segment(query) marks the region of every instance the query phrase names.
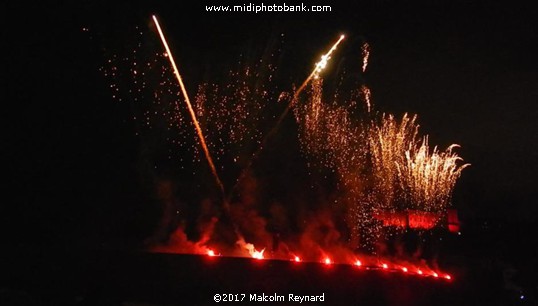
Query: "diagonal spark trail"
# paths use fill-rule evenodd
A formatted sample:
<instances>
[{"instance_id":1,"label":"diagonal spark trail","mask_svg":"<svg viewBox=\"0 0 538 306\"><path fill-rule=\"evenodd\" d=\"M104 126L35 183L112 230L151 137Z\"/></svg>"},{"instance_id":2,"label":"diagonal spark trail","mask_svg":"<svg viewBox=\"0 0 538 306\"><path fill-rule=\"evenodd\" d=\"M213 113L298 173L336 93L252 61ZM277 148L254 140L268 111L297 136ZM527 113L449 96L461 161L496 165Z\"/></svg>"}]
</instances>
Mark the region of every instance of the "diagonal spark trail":
<instances>
[{"instance_id":1,"label":"diagonal spark trail","mask_svg":"<svg viewBox=\"0 0 538 306\"><path fill-rule=\"evenodd\" d=\"M206 158L211 169L212 173L219 188L223 196L224 194L224 187L219 177L209 151L201 128L197 119L185 87L180 74L177 67L174 59L162 30L156 16L154 14L152 17L154 22L156 26L160 37L174 71L174 75L176 76L187 105L190 114L193 122L202 147Z\"/></svg>"},{"instance_id":2,"label":"diagonal spark trail","mask_svg":"<svg viewBox=\"0 0 538 306\"><path fill-rule=\"evenodd\" d=\"M294 94L293 98L289 104L284 114L284 117L294 103L296 99L304 89L309 82L310 82L312 78L319 78L320 73L326 66L332 54L340 43L345 37L344 35L341 35L337 42L335 43L327 53L322 56L320 61L316 65L314 69L310 75L305 80L299 88Z\"/></svg>"},{"instance_id":3,"label":"diagonal spark trail","mask_svg":"<svg viewBox=\"0 0 538 306\"><path fill-rule=\"evenodd\" d=\"M300 94L308 84L313 78L317 79L322 71L326 66L331 57L332 53L336 50L337 47L346 36L342 34L336 42L332 46L328 52L321 56L321 60L317 62L314 69L301 85L295 92L291 100L282 114L281 114L273 128L269 131L265 138L262 140L261 144L256 152L252 156L249 162L240 175L237 180L235 184L230 191L229 198L232 196L233 192L244 178L246 174L248 169L250 169L254 161L266 145L269 139L276 133L282 122L289 112L291 108L295 103Z\"/></svg>"}]
</instances>

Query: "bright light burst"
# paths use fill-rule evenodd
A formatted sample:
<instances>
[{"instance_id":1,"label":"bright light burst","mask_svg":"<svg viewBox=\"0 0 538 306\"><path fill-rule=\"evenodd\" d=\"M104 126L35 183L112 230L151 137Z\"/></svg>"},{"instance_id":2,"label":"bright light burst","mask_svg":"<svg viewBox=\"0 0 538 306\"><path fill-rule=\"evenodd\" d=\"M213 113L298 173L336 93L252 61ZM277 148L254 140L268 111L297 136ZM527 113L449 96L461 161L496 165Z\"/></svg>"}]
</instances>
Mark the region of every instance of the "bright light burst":
<instances>
[{"instance_id":1,"label":"bright light burst","mask_svg":"<svg viewBox=\"0 0 538 306\"><path fill-rule=\"evenodd\" d=\"M345 37L345 35L341 35L337 41L331 47L328 52L321 56L321 60L315 64L315 68L296 91L295 91L293 99L290 103L295 103L295 101L303 90L309 84L312 79L318 79L322 70L326 67L328 62L330 59L332 54L340 43Z\"/></svg>"},{"instance_id":2,"label":"bright light burst","mask_svg":"<svg viewBox=\"0 0 538 306\"><path fill-rule=\"evenodd\" d=\"M265 248L259 251L255 249L253 245L252 244L248 244L253 247L249 248L249 251L252 257L252 258L259 259L264 259L264 256Z\"/></svg>"},{"instance_id":3,"label":"bright light burst","mask_svg":"<svg viewBox=\"0 0 538 306\"><path fill-rule=\"evenodd\" d=\"M321 60L317 63L316 62L315 68L313 73L315 78L319 78L319 75L321 72L326 66L328 62L331 58L332 53L336 50L337 47L340 43L345 37L344 35L341 35L337 42L335 43L327 53L321 56Z\"/></svg>"}]
</instances>

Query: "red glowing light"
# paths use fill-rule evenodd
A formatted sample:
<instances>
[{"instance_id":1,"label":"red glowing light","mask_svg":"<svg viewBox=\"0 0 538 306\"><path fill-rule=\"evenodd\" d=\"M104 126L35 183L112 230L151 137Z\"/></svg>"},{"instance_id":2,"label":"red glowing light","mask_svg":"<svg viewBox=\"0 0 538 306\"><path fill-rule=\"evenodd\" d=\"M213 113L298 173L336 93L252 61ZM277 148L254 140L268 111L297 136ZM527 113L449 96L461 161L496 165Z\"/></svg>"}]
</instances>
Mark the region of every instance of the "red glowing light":
<instances>
[{"instance_id":1,"label":"red glowing light","mask_svg":"<svg viewBox=\"0 0 538 306\"><path fill-rule=\"evenodd\" d=\"M457 210L453 209L448 209L447 214L448 224L448 228L451 233L458 233L460 230L460 223L458 219L458 217Z\"/></svg>"},{"instance_id":2,"label":"red glowing light","mask_svg":"<svg viewBox=\"0 0 538 306\"><path fill-rule=\"evenodd\" d=\"M423 275L423 271L419 269L417 272L419 275Z\"/></svg>"},{"instance_id":3,"label":"red glowing light","mask_svg":"<svg viewBox=\"0 0 538 306\"><path fill-rule=\"evenodd\" d=\"M436 278L439 276L438 273L434 272L433 273L432 275Z\"/></svg>"},{"instance_id":4,"label":"red glowing light","mask_svg":"<svg viewBox=\"0 0 538 306\"><path fill-rule=\"evenodd\" d=\"M379 212L374 215L375 218L383 222L383 226L392 226L406 228L429 229L433 228L436 224L440 216L437 214L428 212L413 210L408 210L405 212Z\"/></svg>"},{"instance_id":5,"label":"red glowing light","mask_svg":"<svg viewBox=\"0 0 538 306\"><path fill-rule=\"evenodd\" d=\"M383 263L382 266L383 269L388 269L388 265L385 263Z\"/></svg>"},{"instance_id":6,"label":"red glowing light","mask_svg":"<svg viewBox=\"0 0 538 306\"><path fill-rule=\"evenodd\" d=\"M355 265L360 267L362 264L360 260L356 260Z\"/></svg>"},{"instance_id":7,"label":"red glowing light","mask_svg":"<svg viewBox=\"0 0 538 306\"><path fill-rule=\"evenodd\" d=\"M331 259L327 257L326 259L325 257L324 263L328 265L330 265L332 263Z\"/></svg>"},{"instance_id":8,"label":"red glowing light","mask_svg":"<svg viewBox=\"0 0 538 306\"><path fill-rule=\"evenodd\" d=\"M410 228L425 229L429 229L433 228L436 224L440 217L439 214L428 212L412 210L408 210L408 220Z\"/></svg>"},{"instance_id":9,"label":"red glowing light","mask_svg":"<svg viewBox=\"0 0 538 306\"><path fill-rule=\"evenodd\" d=\"M299 262L302 260L297 256L295 256L294 260L295 262Z\"/></svg>"},{"instance_id":10,"label":"red glowing light","mask_svg":"<svg viewBox=\"0 0 538 306\"><path fill-rule=\"evenodd\" d=\"M451 276L447 274L446 276L445 274L445 278L448 280L451 280Z\"/></svg>"},{"instance_id":11,"label":"red glowing light","mask_svg":"<svg viewBox=\"0 0 538 306\"><path fill-rule=\"evenodd\" d=\"M408 268L404 267L402 269L403 272L407 273L408 272Z\"/></svg>"},{"instance_id":12,"label":"red glowing light","mask_svg":"<svg viewBox=\"0 0 538 306\"><path fill-rule=\"evenodd\" d=\"M209 249L207 252L207 255L212 257L216 256L215 252L213 250Z\"/></svg>"}]
</instances>

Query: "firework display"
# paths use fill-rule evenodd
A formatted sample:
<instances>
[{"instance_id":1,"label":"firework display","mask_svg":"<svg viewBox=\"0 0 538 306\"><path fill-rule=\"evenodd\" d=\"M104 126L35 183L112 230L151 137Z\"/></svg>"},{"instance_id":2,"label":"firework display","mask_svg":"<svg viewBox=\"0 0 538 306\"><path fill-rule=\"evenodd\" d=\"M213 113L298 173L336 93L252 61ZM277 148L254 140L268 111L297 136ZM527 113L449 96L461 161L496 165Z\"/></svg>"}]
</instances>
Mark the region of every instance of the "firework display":
<instances>
[{"instance_id":1,"label":"firework display","mask_svg":"<svg viewBox=\"0 0 538 306\"><path fill-rule=\"evenodd\" d=\"M395 271L450 279L449 275L422 263L418 264L402 258L390 259L378 256L375 247L387 226L400 232L412 227L427 229L442 226L441 222L451 204L451 195L462 170L467 166L455 151L458 145L451 145L445 150L430 146L428 137L420 134L417 115L398 116L380 113L372 106L370 89L364 84L358 84L346 100L336 93L329 97L324 88L323 70L337 54L337 48L344 39L343 34L314 66L313 70L297 89L280 90L272 82L277 70L271 61L261 61L253 66L242 66L236 71L230 71L225 82L201 83L191 101L157 18L152 17L165 51L156 50L143 57L140 43L128 57L111 56L102 71L110 81L114 98L136 104L133 119L144 121L137 132L154 142L158 140L165 144L164 156L181 164L178 168L190 170L187 176L193 177L205 159L222 197L222 203L201 203L197 240L188 237L180 223L165 240L148 246L152 251L204 254L211 257L232 256L285 260L296 262L311 261L327 264L348 264L356 267ZM328 202L315 209L294 215L304 221L293 233L268 228L283 228L292 216L286 214L290 207L274 204L263 213L259 210L260 185L251 168L261 150L267 146L267 139L276 133L291 109L297 133L296 138L313 181L319 184L331 183L325 198ZM223 235L221 220L227 220L233 229L230 235L235 242L226 244L214 237ZM362 74L366 71L371 48L366 42L360 50ZM340 219L345 220L346 234L341 231ZM370 254L358 253L359 249L371 250ZM214 212L219 206L227 208L222 212Z\"/></svg>"}]
</instances>

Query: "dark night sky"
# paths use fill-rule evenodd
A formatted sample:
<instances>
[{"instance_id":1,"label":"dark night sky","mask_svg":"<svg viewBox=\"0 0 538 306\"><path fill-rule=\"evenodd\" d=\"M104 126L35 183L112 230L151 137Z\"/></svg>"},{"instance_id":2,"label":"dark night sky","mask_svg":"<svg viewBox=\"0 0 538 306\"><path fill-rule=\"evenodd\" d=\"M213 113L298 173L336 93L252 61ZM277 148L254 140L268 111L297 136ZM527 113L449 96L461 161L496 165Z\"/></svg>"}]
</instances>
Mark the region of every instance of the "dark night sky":
<instances>
[{"instance_id":1,"label":"dark night sky","mask_svg":"<svg viewBox=\"0 0 538 306\"><path fill-rule=\"evenodd\" d=\"M409 112L418 113L422 132L429 134L432 142L443 147L454 142L461 144L460 155L471 164L456 186L455 204L466 216L490 218L513 222L519 221L536 222L537 208L536 174L538 170L538 125L535 120L538 116L538 23L536 10L506 1L502 4L491 5L486 1L470 5L463 1L427 1L422 4L394 4L390 1L374 1L378 4L333 4L333 13L308 14L220 15L205 13L202 2L191 8L182 7L179 1L164 5L134 4L108 6L79 1L68 6L24 3L7 9L8 18L3 21L3 96L2 140L5 184L3 204L6 231L15 245L25 241L54 241L59 244L81 233L88 233L91 227L100 235L112 233L135 239L148 229L135 227L152 211L146 204L148 196L139 178L137 144L123 105L111 100L106 82L98 71L103 59L99 49L106 40L90 39L80 30L85 26L107 37L121 37L121 30L132 24L149 25L150 13L157 13L164 24L185 75L203 77L203 70L221 66L219 55L232 62L239 51L249 46L263 46L273 32L286 33L286 56L296 62L296 67L289 67L292 81L300 83L319 52L341 32L347 33L351 41L368 40L372 50L366 81L372 91L374 102L379 110L399 114ZM358 58L359 50L343 47L343 56Z\"/></svg>"}]
</instances>

